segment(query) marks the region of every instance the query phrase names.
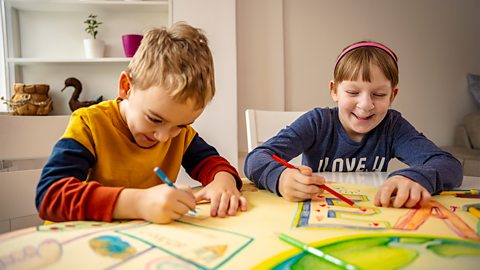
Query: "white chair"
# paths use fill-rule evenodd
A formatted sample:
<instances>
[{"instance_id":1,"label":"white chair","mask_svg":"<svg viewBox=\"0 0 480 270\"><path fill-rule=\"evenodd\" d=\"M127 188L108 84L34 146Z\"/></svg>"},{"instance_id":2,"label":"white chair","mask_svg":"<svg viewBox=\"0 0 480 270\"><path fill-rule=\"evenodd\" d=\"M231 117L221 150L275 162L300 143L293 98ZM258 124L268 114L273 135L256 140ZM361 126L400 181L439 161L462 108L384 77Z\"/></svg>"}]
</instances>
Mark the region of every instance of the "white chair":
<instances>
[{"instance_id":1,"label":"white chair","mask_svg":"<svg viewBox=\"0 0 480 270\"><path fill-rule=\"evenodd\" d=\"M69 115L55 116L22 116L0 115L0 126L2 130L0 135L0 233L2 233L31 226L40 225L42 222L38 215L34 201L36 187L40 177L41 171L45 161L51 153L54 144L59 140L66 128L69 120Z\"/></svg>"},{"instance_id":2,"label":"white chair","mask_svg":"<svg viewBox=\"0 0 480 270\"><path fill-rule=\"evenodd\" d=\"M281 130L305 113L304 111L271 111L247 109L245 113L246 115L246 123L247 135L248 151L250 152L256 147L262 144L275 135ZM289 162L295 165L301 165L301 156L298 156Z\"/></svg>"}]
</instances>

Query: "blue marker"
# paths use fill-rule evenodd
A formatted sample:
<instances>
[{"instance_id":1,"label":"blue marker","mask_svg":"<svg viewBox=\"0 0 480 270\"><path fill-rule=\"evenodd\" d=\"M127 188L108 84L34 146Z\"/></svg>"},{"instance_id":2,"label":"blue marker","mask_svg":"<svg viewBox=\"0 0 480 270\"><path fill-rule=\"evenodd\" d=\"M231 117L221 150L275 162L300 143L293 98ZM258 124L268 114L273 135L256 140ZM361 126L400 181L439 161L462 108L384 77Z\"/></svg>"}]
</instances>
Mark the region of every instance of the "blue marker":
<instances>
[{"instance_id":1,"label":"blue marker","mask_svg":"<svg viewBox=\"0 0 480 270\"><path fill-rule=\"evenodd\" d=\"M161 180L170 187L175 188L176 190L176 186L174 184L167 176L159 167L155 167L154 170L154 171ZM197 212L195 211L197 210L189 210L188 214L192 216L195 216Z\"/></svg>"},{"instance_id":2,"label":"blue marker","mask_svg":"<svg viewBox=\"0 0 480 270\"><path fill-rule=\"evenodd\" d=\"M159 167L155 167L154 170L154 171L161 180L166 184L171 187L176 188L176 186L174 184L167 176Z\"/></svg>"}]
</instances>

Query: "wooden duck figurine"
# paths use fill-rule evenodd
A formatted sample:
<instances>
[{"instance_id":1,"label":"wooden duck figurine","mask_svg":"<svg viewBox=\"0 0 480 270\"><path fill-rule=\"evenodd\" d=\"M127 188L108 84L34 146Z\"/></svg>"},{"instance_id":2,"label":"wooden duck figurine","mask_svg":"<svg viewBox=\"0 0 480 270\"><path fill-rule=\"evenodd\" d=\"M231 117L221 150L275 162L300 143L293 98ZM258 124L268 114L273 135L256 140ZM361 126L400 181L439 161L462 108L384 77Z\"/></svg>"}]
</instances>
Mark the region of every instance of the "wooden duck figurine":
<instances>
[{"instance_id":1,"label":"wooden duck figurine","mask_svg":"<svg viewBox=\"0 0 480 270\"><path fill-rule=\"evenodd\" d=\"M73 88L74 86L74 91L69 101L69 106L72 112L79 108L83 107L87 107L91 105L96 104L102 101L103 100L103 96L98 97L96 100L86 101L78 101L79 97L82 90L82 85L80 81L76 78L72 77L68 77L64 82L65 86L61 91L62 92L68 87L72 86Z\"/></svg>"}]
</instances>

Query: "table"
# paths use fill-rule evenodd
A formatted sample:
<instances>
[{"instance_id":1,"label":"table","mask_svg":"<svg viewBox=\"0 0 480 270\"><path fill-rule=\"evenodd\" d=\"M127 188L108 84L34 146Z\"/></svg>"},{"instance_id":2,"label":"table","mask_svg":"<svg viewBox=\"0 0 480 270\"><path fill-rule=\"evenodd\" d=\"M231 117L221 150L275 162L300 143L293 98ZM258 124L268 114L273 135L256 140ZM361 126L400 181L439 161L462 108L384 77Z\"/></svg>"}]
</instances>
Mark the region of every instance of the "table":
<instances>
[{"instance_id":1,"label":"table","mask_svg":"<svg viewBox=\"0 0 480 270\"><path fill-rule=\"evenodd\" d=\"M394 209L376 208L371 205L371 198L387 174L383 173L325 173L325 178L343 183L328 185L352 199L359 199L359 204L367 209L365 218L359 210L347 207L327 194L323 198L307 203L291 203L266 191L257 189L250 183L245 183L243 192L249 203L249 210L234 217L222 218L212 218L208 216L209 205L197 205L197 216L186 216L179 221L166 225L156 225L141 221L107 223L93 222L66 222L26 229L0 235L0 269L35 269L44 266L48 269L233 269L269 268L287 269L294 264L303 264L314 261L318 267L327 262L305 254L300 250L279 240L277 233L284 233L365 269L370 269L372 265L378 265L381 254L395 259L389 265L408 265L407 269L458 267L462 269L474 269L480 261L480 242L478 238L478 218L460 209L462 205L480 201L476 199L467 199L448 196L434 196L440 204L425 215L424 209ZM425 222L418 224L419 228L410 231L401 225L401 220L413 216L417 217L420 212L426 217ZM461 188L470 189L475 188L480 189L480 178L467 178ZM322 207L329 210L324 213L336 213L336 220L320 211ZM453 251L457 255L466 253L470 255L451 257ZM472 235L465 234L465 228L471 229ZM315 217L322 220L318 222L307 219ZM305 206L310 212L310 216L301 216L307 212ZM447 211L457 206L455 213ZM394 216L396 222L386 222ZM321 223L326 220L335 224ZM432 260L432 250L436 255ZM381 226L390 226L387 230ZM402 229L391 229L396 226Z\"/></svg>"}]
</instances>

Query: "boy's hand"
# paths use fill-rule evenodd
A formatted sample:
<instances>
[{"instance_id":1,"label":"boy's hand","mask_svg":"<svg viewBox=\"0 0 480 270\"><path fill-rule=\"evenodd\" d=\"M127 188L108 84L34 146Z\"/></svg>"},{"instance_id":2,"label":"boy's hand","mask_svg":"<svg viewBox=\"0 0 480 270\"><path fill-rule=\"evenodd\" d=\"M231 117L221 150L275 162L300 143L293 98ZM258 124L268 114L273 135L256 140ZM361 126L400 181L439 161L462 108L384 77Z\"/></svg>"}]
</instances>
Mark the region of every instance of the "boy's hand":
<instances>
[{"instance_id":1,"label":"boy's hand","mask_svg":"<svg viewBox=\"0 0 480 270\"><path fill-rule=\"evenodd\" d=\"M139 217L145 220L157 223L168 223L173 221L179 219L189 211L195 209L195 198L190 187L183 185L178 185L176 189L165 184L161 184L147 189L141 190L141 192L137 198L138 201L135 203Z\"/></svg>"},{"instance_id":2,"label":"boy's hand","mask_svg":"<svg viewBox=\"0 0 480 270\"><path fill-rule=\"evenodd\" d=\"M319 186L325 183L325 179L321 176L317 175L313 175L311 168L306 166L299 166L299 169L292 169L288 168L284 170L280 176L279 183L279 192L286 200L295 202L307 200L312 199L323 192L323 191Z\"/></svg>"},{"instance_id":3,"label":"boy's hand","mask_svg":"<svg viewBox=\"0 0 480 270\"><path fill-rule=\"evenodd\" d=\"M211 216L225 217L227 215L234 216L238 210L245 211L247 210L247 199L241 195L236 186L235 178L229 172L218 172L215 176L213 181L199 191L195 195L197 201L206 200L210 201L211 206L210 211Z\"/></svg>"},{"instance_id":4,"label":"boy's hand","mask_svg":"<svg viewBox=\"0 0 480 270\"><path fill-rule=\"evenodd\" d=\"M375 197L375 205L380 206L387 207L392 206L396 208L405 207L409 208L414 207L418 204L423 205L427 203L431 199L431 195L424 187L408 178L400 175L396 175L391 177L385 182L377 193Z\"/></svg>"}]
</instances>

